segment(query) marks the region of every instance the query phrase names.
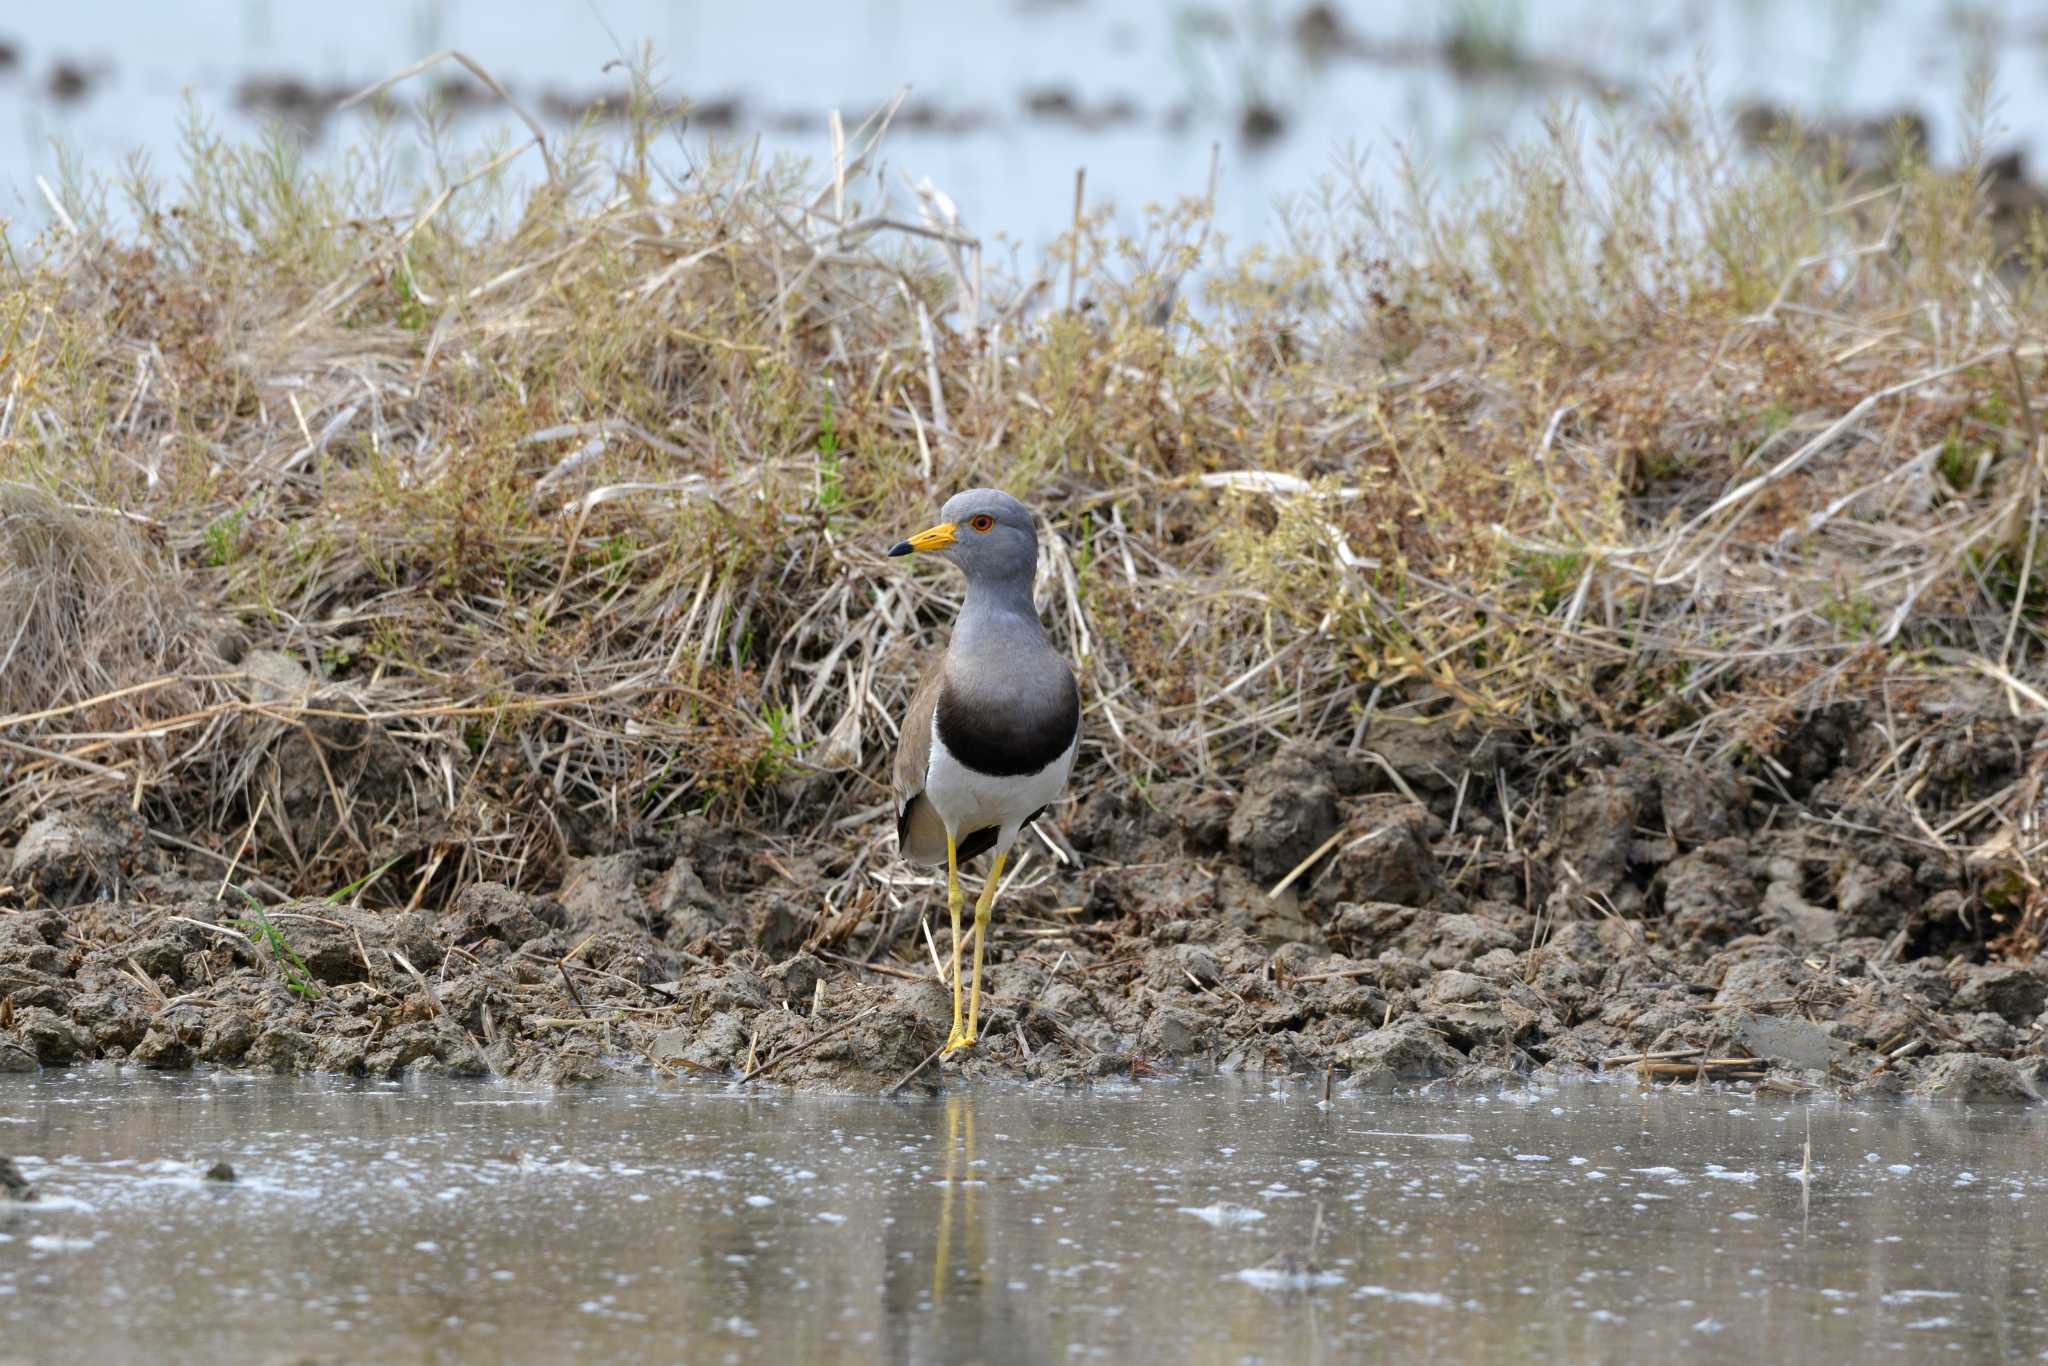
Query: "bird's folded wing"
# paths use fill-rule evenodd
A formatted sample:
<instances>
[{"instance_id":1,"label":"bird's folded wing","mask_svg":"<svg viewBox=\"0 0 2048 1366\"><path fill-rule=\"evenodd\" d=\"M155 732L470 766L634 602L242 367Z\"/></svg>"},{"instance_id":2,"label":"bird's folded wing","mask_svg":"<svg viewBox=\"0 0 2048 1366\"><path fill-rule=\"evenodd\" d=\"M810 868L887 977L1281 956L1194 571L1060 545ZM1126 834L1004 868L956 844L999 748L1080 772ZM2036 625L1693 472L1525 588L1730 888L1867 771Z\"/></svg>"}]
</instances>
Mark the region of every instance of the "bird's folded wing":
<instances>
[{"instance_id":1,"label":"bird's folded wing","mask_svg":"<svg viewBox=\"0 0 2048 1366\"><path fill-rule=\"evenodd\" d=\"M903 716L892 772L899 851L906 857L919 862L942 862L946 859L945 832L929 802L922 799L929 764L934 715L943 680L944 652L932 656Z\"/></svg>"},{"instance_id":2,"label":"bird's folded wing","mask_svg":"<svg viewBox=\"0 0 2048 1366\"><path fill-rule=\"evenodd\" d=\"M906 804L923 791L929 764L934 712L942 686L944 655L941 651L929 661L903 715L892 773L892 784L899 816Z\"/></svg>"}]
</instances>

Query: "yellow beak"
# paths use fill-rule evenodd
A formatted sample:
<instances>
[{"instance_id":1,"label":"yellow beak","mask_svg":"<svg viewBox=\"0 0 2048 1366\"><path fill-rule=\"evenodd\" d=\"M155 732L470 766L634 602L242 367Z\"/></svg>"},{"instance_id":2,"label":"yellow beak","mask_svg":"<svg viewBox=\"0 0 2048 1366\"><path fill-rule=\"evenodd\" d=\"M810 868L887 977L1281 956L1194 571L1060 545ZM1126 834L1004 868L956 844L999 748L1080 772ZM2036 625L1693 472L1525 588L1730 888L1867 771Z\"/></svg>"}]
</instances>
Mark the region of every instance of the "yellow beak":
<instances>
[{"instance_id":1,"label":"yellow beak","mask_svg":"<svg viewBox=\"0 0 2048 1366\"><path fill-rule=\"evenodd\" d=\"M956 524L948 522L935 525L899 543L888 552L891 557L920 552L931 552L952 546L956 541Z\"/></svg>"}]
</instances>

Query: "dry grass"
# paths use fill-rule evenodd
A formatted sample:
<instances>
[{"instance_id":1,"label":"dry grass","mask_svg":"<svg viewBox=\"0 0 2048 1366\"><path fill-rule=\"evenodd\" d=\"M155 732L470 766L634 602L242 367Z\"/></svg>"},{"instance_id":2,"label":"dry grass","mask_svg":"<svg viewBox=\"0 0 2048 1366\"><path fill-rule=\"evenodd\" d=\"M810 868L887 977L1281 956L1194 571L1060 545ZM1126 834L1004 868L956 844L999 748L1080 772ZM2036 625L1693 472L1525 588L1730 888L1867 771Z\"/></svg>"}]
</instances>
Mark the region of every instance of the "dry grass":
<instances>
[{"instance_id":1,"label":"dry grass","mask_svg":"<svg viewBox=\"0 0 2048 1366\"><path fill-rule=\"evenodd\" d=\"M399 184L383 129L337 174L312 174L280 146L229 147L197 130L179 189L129 182L119 229L82 194L42 241L12 245L0 283L6 671L0 678L0 833L84 796L119 796L164 833L230 852L251 831L249 862L275 884L322 892L389 865L371 899L415 903L477 876L548 887L566 855L653 839L694 810L791 831L852 898L885 850L880 782L897 712L958 586L884 561L883 550L959 486L1003 484L1047 512L1045 605L1082 672L1089 719L1079 784L1230 775L1288 736L1359 742L1370 721L1458 709L1550 730L1597 724L1770 769L1785 728L1827 702L1863 701L1894 728L1870 799L1907 803L1929 700L1983 679L2018 712L2043 712L2042 311L2026 233L1993 216L1970 178L1905 163L1883 184L1831 175L1793 157L1740 160L1680 103L1646 136L1555 134L1512 153L1476 195L1442 205L1418 187L1391 204L1342 179L1297 208L1285 247L1234 251L1211 235L1200 201L1159 212L1141 241L1085 217L1037 276L1002 276L938 192L891 184L878 157L890 110L843 134L814 168L677 152L648 93L628 133L520 145L422 190ZM1939 834L2027 876L2039 846L2037 773ZM541 188L517 198L496 183L510 158L547 155Z\"/></svg>"}]
</instances>

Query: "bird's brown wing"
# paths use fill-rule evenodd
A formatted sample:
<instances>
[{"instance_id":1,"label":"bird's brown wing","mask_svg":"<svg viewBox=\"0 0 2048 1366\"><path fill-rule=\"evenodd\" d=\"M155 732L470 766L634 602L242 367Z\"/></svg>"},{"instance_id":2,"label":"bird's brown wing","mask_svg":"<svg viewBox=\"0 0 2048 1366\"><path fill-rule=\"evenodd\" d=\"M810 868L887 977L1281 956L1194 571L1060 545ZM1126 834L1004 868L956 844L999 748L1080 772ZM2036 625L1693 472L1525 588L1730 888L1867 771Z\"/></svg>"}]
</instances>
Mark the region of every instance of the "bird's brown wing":
<instances>
[{"instance_id":1,"label":"bird's brown wing","mask_svg":"<svg viewBox=\"0 0 2048 1366\"><path fill-rule=\"evenodd\" d=\"M941 651L930 660L903 716L892 773L892 783L896 802L899 851L904 857L924 863L943 863L946 859L945 829L936 812L922 796L929 763L933 718L942 685L944 655Z\"/></svg>"}]
</instances>

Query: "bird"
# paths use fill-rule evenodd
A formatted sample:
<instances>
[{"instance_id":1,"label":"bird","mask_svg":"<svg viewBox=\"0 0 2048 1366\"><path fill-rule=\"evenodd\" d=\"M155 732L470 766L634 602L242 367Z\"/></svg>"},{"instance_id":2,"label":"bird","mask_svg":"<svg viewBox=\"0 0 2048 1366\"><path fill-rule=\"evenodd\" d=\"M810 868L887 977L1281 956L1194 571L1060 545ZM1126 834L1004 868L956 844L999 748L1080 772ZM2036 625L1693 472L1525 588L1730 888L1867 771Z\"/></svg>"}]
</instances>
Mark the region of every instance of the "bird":
<instances>
[{"instance_id":1,"label":"bird","mask_svg":"<svg viewBox=\"0 0 2048 1366\"><path fill-rule=\"evenodd\" d=\"M966 594L946 647L927 667L904 713L892 772L899 852L911 862L947 865L947 900L953 925L952 971L953 1022L943 1055L969 1048L976 1041L985 934L1009 852L1022 833L1064 790L1079 746L1081 707L1078 681L1040 622L1031 594L1038 553L1034 519L1028 507L1000 490L976 487L956 494L942 506L939 522L892 547L889 556L932 555L953 563L966 577ZM992 850L995 855L975 907L972 987L963 1023L961 998L962 910L959 864Z\"/></svg>"}]
</instances>

